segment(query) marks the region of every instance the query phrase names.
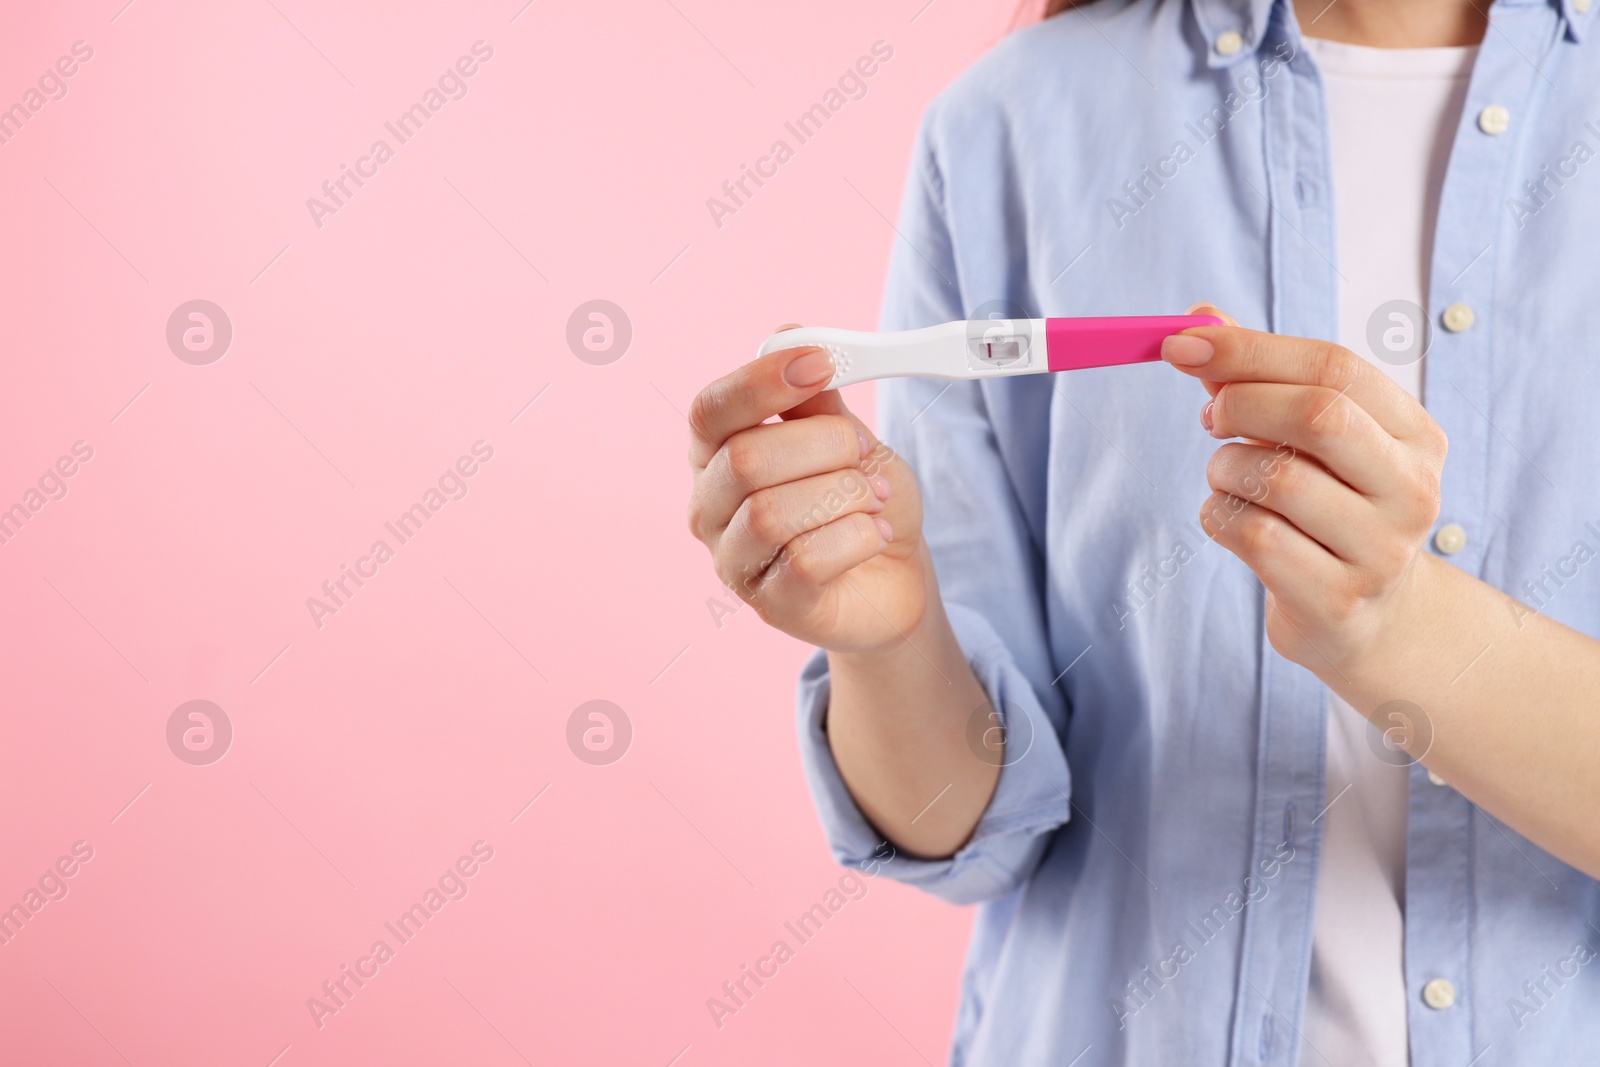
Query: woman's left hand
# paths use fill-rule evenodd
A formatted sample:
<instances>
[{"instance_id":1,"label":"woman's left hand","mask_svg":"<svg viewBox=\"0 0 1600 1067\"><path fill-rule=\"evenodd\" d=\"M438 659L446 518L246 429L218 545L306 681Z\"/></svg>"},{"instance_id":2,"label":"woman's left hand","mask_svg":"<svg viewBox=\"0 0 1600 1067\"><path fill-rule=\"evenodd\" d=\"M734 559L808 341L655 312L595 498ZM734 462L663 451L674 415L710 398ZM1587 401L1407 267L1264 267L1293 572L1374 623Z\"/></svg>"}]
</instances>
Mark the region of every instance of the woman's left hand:
<instances>
[{"instance_id":1,"label":"woman's left hand","mask_svg":"<svg viewBox=\"0 0 1600 1067\"><path fill-rule=\"evenodd\" d=\"M1205 532L1247 564L1268 590L1268 636L1276 650L1318 674L1356 662L1382 645L1386 634L1404 632L1404 601L1433 559L1421 549L1439 512L1441 471L1447 449L1446 435L1421 405L1378 368L1347 349L1328 342L1268 334L1230 326L1194 328L1164 340L1162 358L1202 382L1212 397L1199 414L1203 426L1224 443L1213 456L1206 471L1213 492L1200 511Z\"/></svg>"}]
</instances>

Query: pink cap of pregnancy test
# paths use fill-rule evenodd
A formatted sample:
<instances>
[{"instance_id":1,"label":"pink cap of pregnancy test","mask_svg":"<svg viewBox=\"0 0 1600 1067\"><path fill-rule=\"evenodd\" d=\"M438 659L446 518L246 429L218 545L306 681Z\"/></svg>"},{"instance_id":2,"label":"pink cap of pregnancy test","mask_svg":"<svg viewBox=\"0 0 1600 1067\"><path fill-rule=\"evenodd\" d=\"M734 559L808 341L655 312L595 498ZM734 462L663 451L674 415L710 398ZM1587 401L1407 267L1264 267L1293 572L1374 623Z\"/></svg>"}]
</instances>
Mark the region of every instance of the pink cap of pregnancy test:
<instances>
[{"instance_id":1,"label":"pink cap of pregnancy test","mask_svg":"<svg viewBox=\"0 0 1600 1067\"><path fill-rule=\"evenodd\" d=\"M1220 317L1209 315L1186 315L1182 316L1139 316L1117 317L1051 318L1046 320L1046 344L1048 368L1053 372L1160 360L1161 344L1164 338L1192 327L1227 324Z\"/></svg>"}]
</instances>

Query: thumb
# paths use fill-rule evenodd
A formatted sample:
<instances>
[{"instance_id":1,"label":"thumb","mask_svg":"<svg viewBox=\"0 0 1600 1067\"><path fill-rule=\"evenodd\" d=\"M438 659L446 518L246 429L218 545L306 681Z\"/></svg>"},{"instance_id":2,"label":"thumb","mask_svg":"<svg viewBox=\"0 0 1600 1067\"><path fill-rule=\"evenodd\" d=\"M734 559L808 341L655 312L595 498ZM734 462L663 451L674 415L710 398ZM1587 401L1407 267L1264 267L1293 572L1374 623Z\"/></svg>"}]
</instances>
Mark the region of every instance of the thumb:
<instances>
[{"instance_id":1,"label":"thumb","mask_svg":"<svg viewBox=\"0 0 1600 1067\"><path fill-rule=\"evenodd\" d=\"M826 390L810 397L791 408L779 413L779 417L784 420L795 419L824 414L850 414L838 390ZM780 333L799 328L798 323L788 323L778 327L773 333Z\"/></svg>"},{"instance_id":2,"label":"thumb","mask_svg":"<svg viewBox=\"0 0 1600 1067\"><path fill-rule=\"evenodd\" d=\"M843 415L855 424L865 443L863 461L873 465L873 474L892 455L868 426L848 408L839 390L826 390L807 398L791 408L779 413L779 417L785 421L819 415ZM779 333L798 328L798 324L788 323L777 328L774 332Z\"/></svg>"}]
</instances>

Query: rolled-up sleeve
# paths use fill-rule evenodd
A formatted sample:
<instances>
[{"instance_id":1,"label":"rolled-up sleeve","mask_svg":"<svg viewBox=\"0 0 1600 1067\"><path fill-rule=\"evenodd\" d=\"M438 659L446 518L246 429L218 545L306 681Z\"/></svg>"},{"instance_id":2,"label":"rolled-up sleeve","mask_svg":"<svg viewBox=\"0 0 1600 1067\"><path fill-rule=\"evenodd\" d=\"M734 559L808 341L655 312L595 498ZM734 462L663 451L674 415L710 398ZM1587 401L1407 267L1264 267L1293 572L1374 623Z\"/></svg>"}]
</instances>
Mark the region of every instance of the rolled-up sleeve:
<instances>
[{"instance_id":1,"label":"rolled-up sleeve","mask_svg":"<svg viewBox=\"0 0 1600 1067\"><path fill-rule=\"evenodd\" d=\"M1017 497L1011 472L1000 454L981 383L898 378L879 383L879 436L916 470L924 499L924 530L955 636L1005 730L1006 748L997 789L968 843L948 859L928 861L897 855L862 815L837 770L826 738L829 681L827 655L820 651L804 666L799 683L799 731L804 767L831 849L840 863L896 878L957 904L992 899L1011 892L1032 874L1053 830L1070 819L1070 775L1062 743L1068 710L1054 679L1043 605L1044 562ZM891 264L882 321L884 329L903 329L965 318L951 234L947 223L931 112L919 135Z\"/></svg>"}]
</instances>

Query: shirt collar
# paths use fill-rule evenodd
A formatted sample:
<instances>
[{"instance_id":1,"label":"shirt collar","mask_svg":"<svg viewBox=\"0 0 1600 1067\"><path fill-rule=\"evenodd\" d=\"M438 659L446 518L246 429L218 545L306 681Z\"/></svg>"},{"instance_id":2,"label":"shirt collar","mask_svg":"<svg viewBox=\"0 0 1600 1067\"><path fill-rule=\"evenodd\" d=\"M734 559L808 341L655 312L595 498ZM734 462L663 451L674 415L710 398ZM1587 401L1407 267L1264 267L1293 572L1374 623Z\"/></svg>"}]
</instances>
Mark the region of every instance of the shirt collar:
<instances>
[{"instance_id":1,"label":"shirt collar","mask_svg":"<svg viewBox=\"0 0 1600 1067\"><path fill-rule=\"evenodd\" d=\"M1206 49L1210 67L1225 67L1254 55L1265 37L1277 3L1289 4L1291 0L1194 0L1193 6L1203 45ZM1493 0L1501 6L1522 6L1548 3L1563 19L1567 35L1574 41L1581 41L1600 5L1600 0ZM1231 50L1230 32L1239 34L1239 46Z\"/></svg>"},{"instance_id":2,"label":"shirt collar","mask_svg":"<svg viewBox=\"0 0 1600 1067\"><path fill-rule=\"evenodd\" d=\"M1581 41L1588 28L1594 12L1592 0L1556 0L1556 4L1565 20L1567 32L1574 41ZM1580 11L1580 6L1586 10Z\"/></svg>"}]
</instances>

